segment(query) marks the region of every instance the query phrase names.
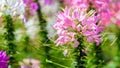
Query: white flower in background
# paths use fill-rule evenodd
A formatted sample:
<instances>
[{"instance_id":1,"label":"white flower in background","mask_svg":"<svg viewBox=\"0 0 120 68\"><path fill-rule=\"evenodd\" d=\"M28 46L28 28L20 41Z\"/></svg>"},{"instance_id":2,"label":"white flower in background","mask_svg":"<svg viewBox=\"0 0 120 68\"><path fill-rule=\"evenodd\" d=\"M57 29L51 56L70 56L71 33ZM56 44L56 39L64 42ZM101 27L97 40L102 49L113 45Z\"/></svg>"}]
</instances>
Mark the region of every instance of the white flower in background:
<instances>
[{"instance_id":1,"label":"white flower in background","mask_svg":"<svg viewBox=\"0 0 120 68\"><path fill-rule=\"evenodd\" d=\"M47 27L46 27L48 31L48 35L47 36L51 39L55 37L56 33L53 27L53 26L56 21L56 16L52 16L50 19L50 16L47 20Z\"/></svg>"},{"instance_id":2,"label":"white flower in background","mask_svg":"<svg viewBox=\"0 0 120 68\"><path fill-rule=\"evenodd\" d=\"M25 3L24 5L23 0L0 0L0 16L2 16L2 14L11 15L12 17L16 16L20 16L19 17L21 20L24 16L25 8Z\"/></svg>"},{"instance_id":3,"label":"white flower in background","mask_svg":"<svg viewBox=\"0 0 120 68\"><path fill-rule=\"evenodd\" d=\"M35 16L31 17L28 21L27 20L25 24L24 22L24 24L26 28L26 33L29 37L30 36L31 39L34 39L36 36L39 30L38 23L39 25L39 23Z\"/></svg>"},{"instance_id":4,"label":"white flower in background","mask_svg":"<svg viewBox=\"0 0 120 68\"><path fill-rule=\"evenodd\" d=\"M49 5L45 5L44 2L46 0L39 0L40 6L41 4L42 12L43 14L48 17L49 16L50 17L56 15L59 7L60 5L60 3L58 1L60 0L50 0L50 1L54 1L53 4ZM49 1L49 0L48 0L48 1Z\"/></svg>"},{"instance_id":5,"label":"white flower in background","mask_svg":"<svg viewBox=\"0 0 120 68\"><path fill-rule=\"evenodd\" d=\"M40 4L41 4L42 12L46 18L47 22L47 27L46 27L48 31L48 35L47 36L51 39L55 37L56 33L54 27L53 29L53 25L54 25L56 21L56 16L57 18L56 14L57 16L57 12L59 8L60 4L58 1L59 0L53 0L54 2L54 3L50 5L46 5L44 4L44 0L39 0Z\"/></svg>"}]
</instances>

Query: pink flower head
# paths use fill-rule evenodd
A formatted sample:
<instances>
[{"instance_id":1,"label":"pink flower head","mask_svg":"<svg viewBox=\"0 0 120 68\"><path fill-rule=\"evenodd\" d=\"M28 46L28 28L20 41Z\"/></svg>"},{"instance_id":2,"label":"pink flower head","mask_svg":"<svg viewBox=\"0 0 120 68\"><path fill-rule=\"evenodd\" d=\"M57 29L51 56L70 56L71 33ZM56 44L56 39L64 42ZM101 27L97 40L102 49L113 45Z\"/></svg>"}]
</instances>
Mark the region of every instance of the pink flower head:
<instances>
[{"instance_id":1,"label":"pink flower head","mask_svg":"<svg viewBox=\"0 0 120 68\"><path fill-rule=\"evenodd\" d=\"M103 30L103 27L100 27L98 24L97 26L98 22L100 16L96 15L96 17L93 13L90 17L88 14L86 11L86 10L80 8L74 7L70 7L72 8L67 8L63 11L58 12L58 18L56 24L55 23L54 27L57 31L58 36L59 36L57 40L56 41L57 45L62 45L70 42L74 42L75 47L79 45L79 42L78 42L76 37L74 36L83 36L87 37L88 42L96 42L97 46L101 41L102 40L98 37L100 37L99 33Z\"/></svg>"}]
</instances>

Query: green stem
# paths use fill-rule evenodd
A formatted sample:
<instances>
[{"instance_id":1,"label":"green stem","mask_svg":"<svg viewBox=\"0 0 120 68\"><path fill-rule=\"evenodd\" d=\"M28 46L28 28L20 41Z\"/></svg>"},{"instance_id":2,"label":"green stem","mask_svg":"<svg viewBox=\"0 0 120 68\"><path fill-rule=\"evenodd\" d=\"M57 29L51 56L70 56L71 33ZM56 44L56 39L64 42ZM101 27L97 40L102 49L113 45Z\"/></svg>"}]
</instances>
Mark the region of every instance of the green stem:
<instances>
[{"instance_id":1,"label":"green stem","mask_svg":"<svg viewBox=\"0 0 120 68\"><path fill-rule=\"evenodd\" d=\"M67 68L69 67L59 64L54 62L46 59L46 62L54 64L63 68Z\"/></svg>"},{"instance_id":2,"label":"green stem","mask_svg":"<svg viewBox=\"0 0 120 68\"><path fill-rule=\"evenodd\" d=\"M117 26L117 30L116 34L117 40L116 41L118 49L117 54L118 60L116 62L118 63L117 68L119 68L120 66L120 28L118 27Z\"/></svg>"},{"instance_id":3,"label":"green stem","mask_svg":"<svg viewBox=\"0 0 120 68\"><path fill-rule=\"evenodd\" d=\"M39 44L43 46L40 47L40 49L44 50L41 52L45 52L42 54L45 56L42 57L43 63L43 67L50 67L46 64L48 64L46 61L47 58L49 61L50 57L49 54L50 48L51 47L47 46L42 45L45 43L48 44L50 43L50 41L47 36L48 33L46 28L47 24L47 23L43 16L41 11L41 7L38 1L39 0L35 1L37 2L39 9L38 8L37 13L39 21L40 29L39 34L39 38L42 43L43 41L43 44Z\"/></svg>"},{"instance_id":4,"label":"green stem","mask_svg":"<svg viewBox=\"0 0 120 68\"><path fill-rule=\"evenodd\" d=\"M29 45L30 40L29 37L30 36L25 35L27 36L24 37L23 46L24 44L23 51L27 53L31 53L32 52L31 49L28 49L32 47Z\"/></svg>"},{"instance_id":5,"label":"green stem","mask_svg":"<svg viewBox=\"0 0 120 68\"><path fill-rule=\"evenodd\" d=\"M4 26L3 28L5 29L4 36L5 43L7 47L8 47L7 52L10 56L10 63L12 66L15 62L16 64L16 61L14 57L16 53L16 45L14 43L15 37L14 32L14 28L13 21L10 15L4 15L3 18L4 18L3 22Z\"/></svg>"},{"instance_id":6,"label":"green stem","mask_svg":"<svg viewBox=\"0 0 120 68\"><path fill-rule=\"evenodd\" d=\"M83 39L81 36L78 40L79 42L78 48L77 46L75 50L75 55L77 64L76 64L75 68L85 68L85 58L86 54L87 53L83 52L84 48Z\"/></svg>"},{"instance_id":7,"label":"green stem","mask_svg":"<svg viewBox=\"0 0 120 68\"><path fill-rule=\"evenodd\" d=\"M104 66L103 57L102 58L103 54L100 46L97 46L94 42L94 44L90 46L88 55L87 56L87 60L88 58L87 63L87 68L101 68L102 66L103 64Z\"/></svg>"}]
</instances>

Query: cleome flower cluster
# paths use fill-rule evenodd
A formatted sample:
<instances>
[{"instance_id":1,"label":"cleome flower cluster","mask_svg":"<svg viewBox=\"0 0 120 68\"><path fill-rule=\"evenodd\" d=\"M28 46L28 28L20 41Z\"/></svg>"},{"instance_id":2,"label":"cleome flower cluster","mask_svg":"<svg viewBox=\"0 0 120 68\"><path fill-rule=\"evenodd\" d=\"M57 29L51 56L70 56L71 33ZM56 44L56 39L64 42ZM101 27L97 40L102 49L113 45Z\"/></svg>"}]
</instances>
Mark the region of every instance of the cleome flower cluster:
<instances>
[{"instance_id":1,"label":"cleome flower cluster","mask_svg":"<svg viewBox=\"0 0 120 68\"><path fill-rule=\"evenodd\" d=\"M86 37L88 42L95 42L97 46L98 44L99 46L100 41L101 43L100 34L99 34L103 29L104 28L99 25L99 14L98 16L95 12L91 13L87 12L87 10L75 7L70 7L72 8L65 8L65 10L61 11L58 12L57 21L55 25L54 26L55 29L57 30L58 38L56 41L57 45L61 45L65 44L69 42L74 42L75 47L77 47L79 44L78 40L77 42L78 37Z\"/></svg>"}]
</instances>

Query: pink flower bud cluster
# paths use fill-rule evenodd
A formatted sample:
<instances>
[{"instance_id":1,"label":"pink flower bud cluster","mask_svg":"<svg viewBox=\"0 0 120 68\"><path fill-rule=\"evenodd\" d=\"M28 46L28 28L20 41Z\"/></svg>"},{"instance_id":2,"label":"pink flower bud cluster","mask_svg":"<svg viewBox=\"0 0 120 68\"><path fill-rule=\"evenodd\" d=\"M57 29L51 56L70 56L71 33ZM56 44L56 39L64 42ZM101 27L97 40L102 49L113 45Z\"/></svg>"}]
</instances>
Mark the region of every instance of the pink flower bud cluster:
<instances>
[{"instance_id":1,"label":"pink flower bud cluster","mask_svg":"<svg viewBox=\"0 0 120 68\"><path fill-rule=\"evenodd\" d=\"M72 8L67 8L63 11L59 11L58 14L57 22L54 26L55 29L57 30L58 38L56 41L57 45L62 45L70 42L74 42L74 44L76 47L80 44L79 43L77 40L78 37L87 37L87 41L90 42L96 42L96 43L98 46L101 41L99 33L104 29L98 25L99 15L95 15L94 13L90 15L91 14L88 14L86 10L75 7L70 7Z\"/></svg>"}]
</instances>

